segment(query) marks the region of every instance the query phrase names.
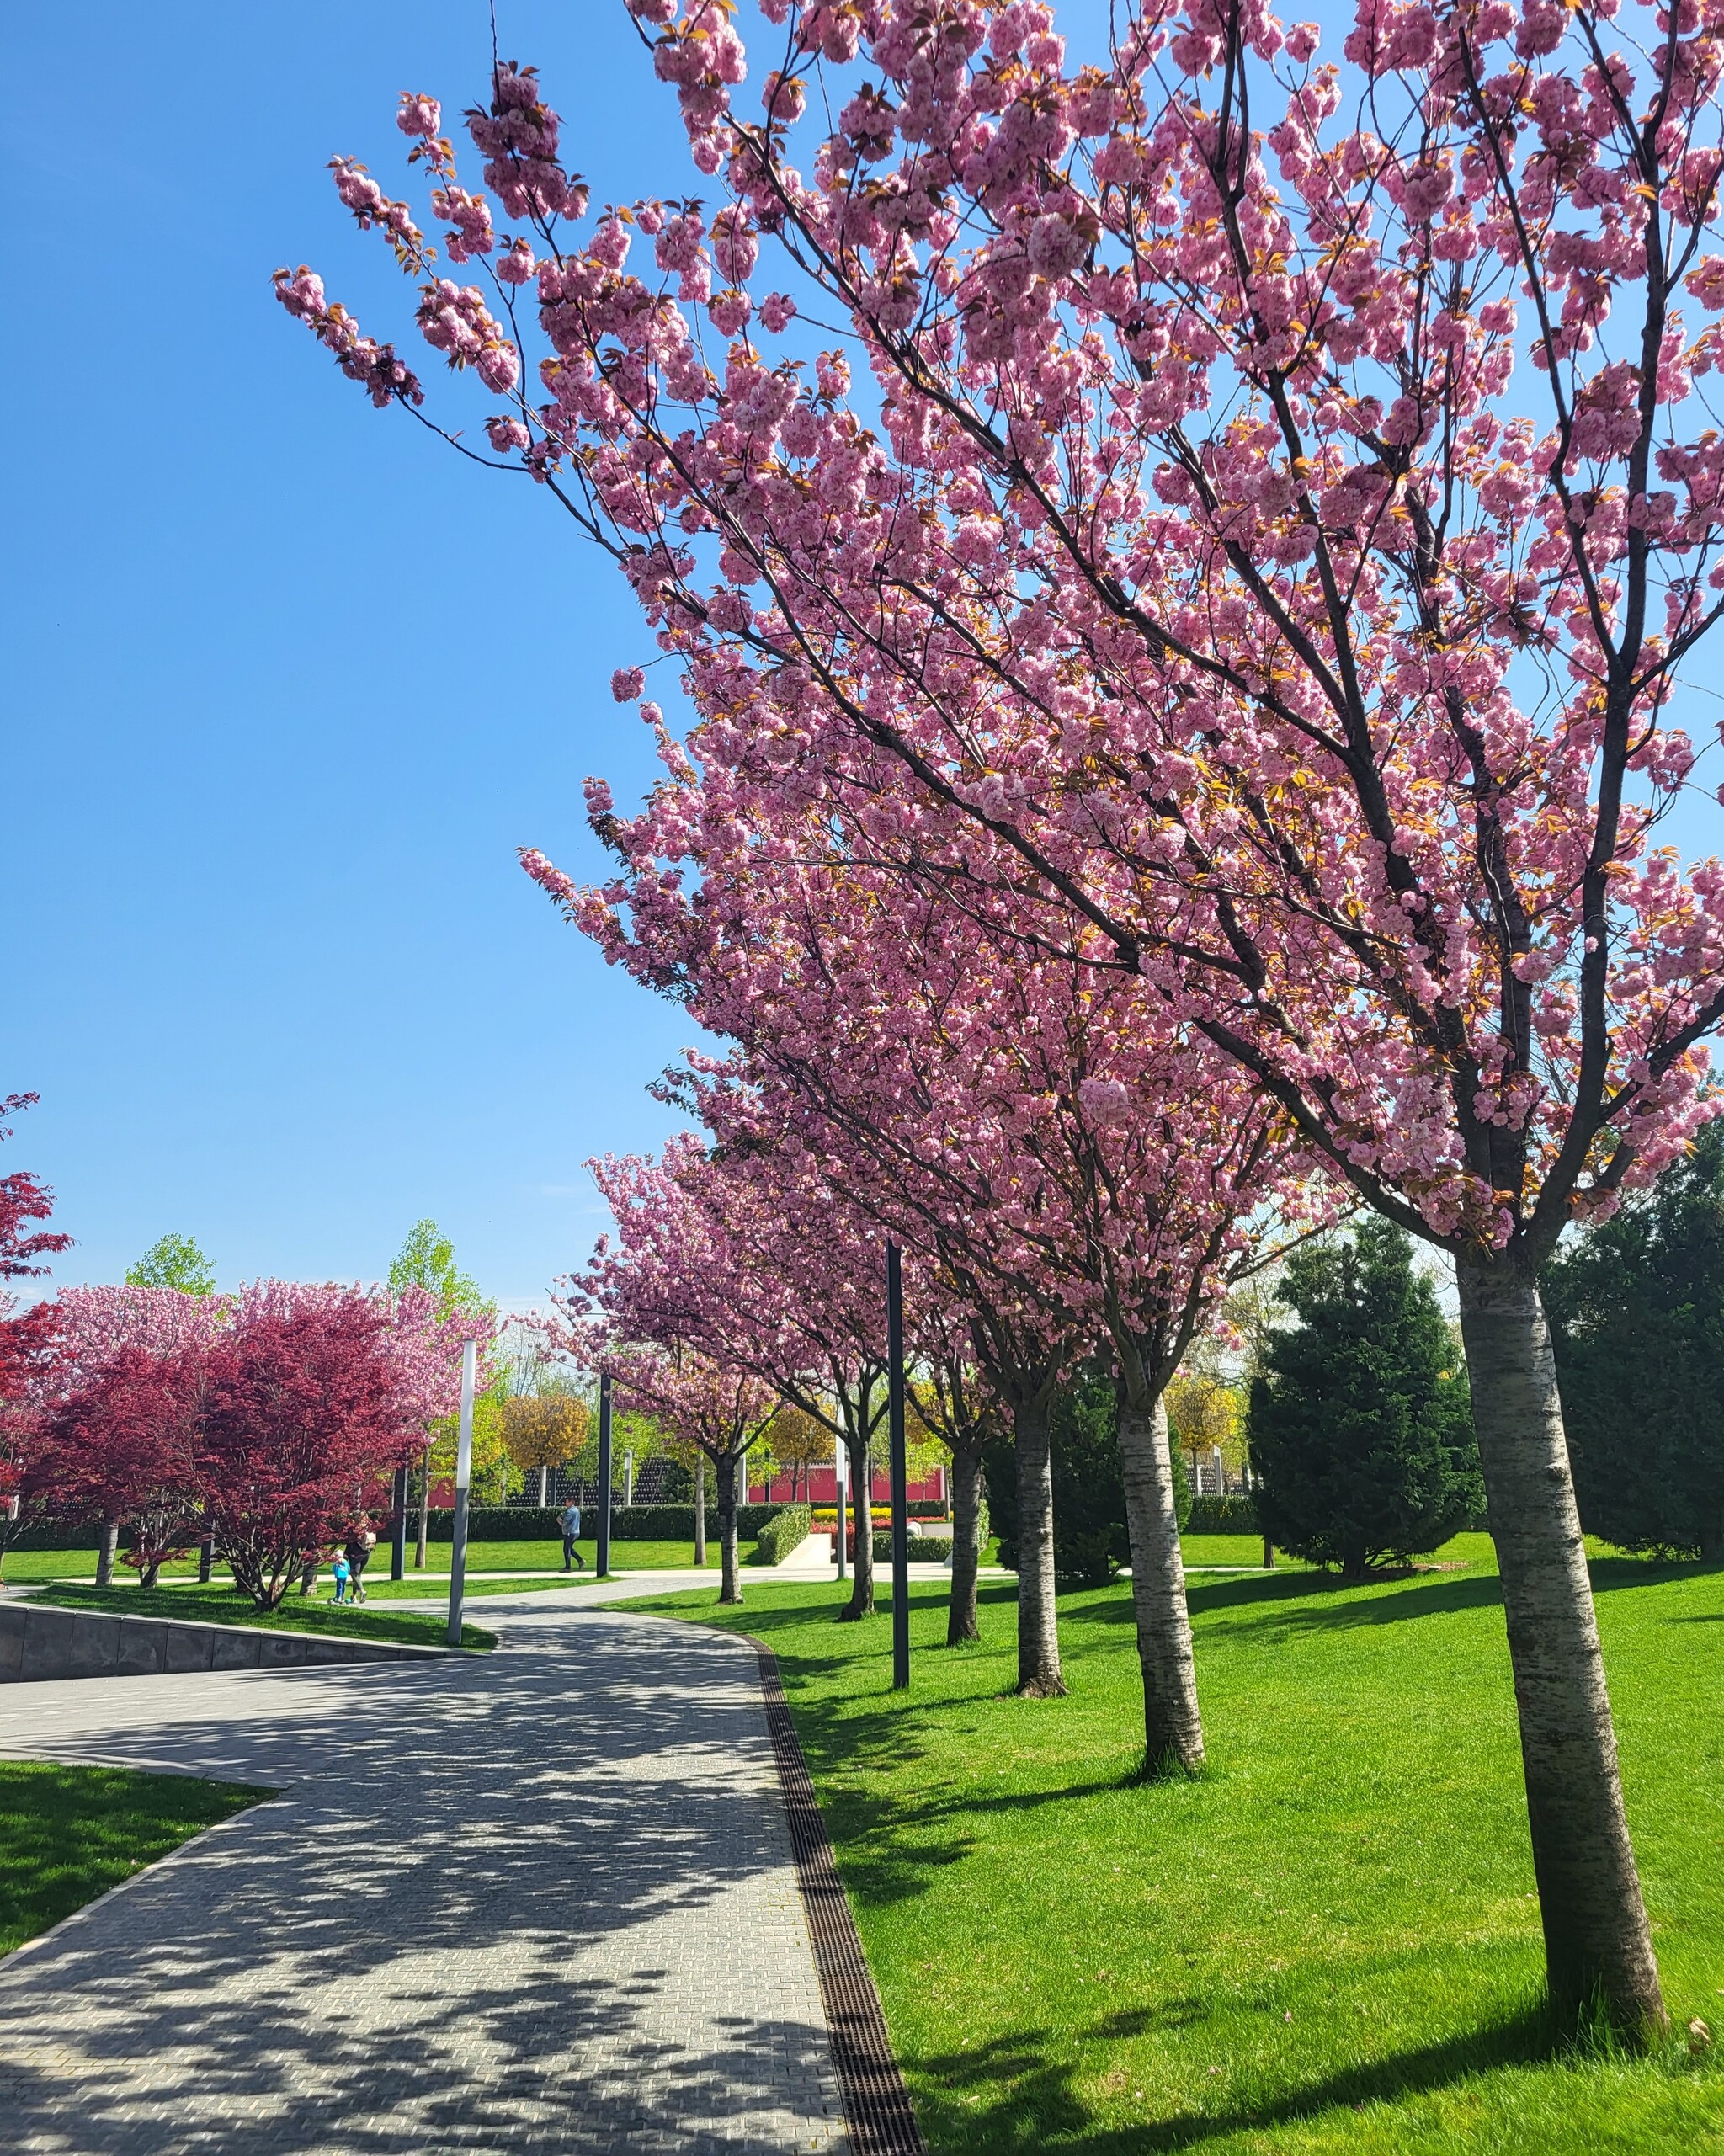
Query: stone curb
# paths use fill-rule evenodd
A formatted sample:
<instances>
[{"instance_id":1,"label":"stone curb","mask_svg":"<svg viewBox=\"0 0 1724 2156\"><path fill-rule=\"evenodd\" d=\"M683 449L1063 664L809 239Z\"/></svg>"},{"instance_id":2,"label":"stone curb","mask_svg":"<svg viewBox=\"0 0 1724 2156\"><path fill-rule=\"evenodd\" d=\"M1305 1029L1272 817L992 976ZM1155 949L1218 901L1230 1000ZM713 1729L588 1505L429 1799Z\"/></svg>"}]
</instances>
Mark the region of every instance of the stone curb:
<instances>
[{"instance_id":1,"label":"stone curb","mask_svg":"<svg viewBox=\"0 0 1724 2156\"><path fill-rule=\"evenodd\" d=\"M61 1608L32 1600L0 1606L0 1684L89 1678L338 1665L381 1661L446 1659L457 1650L333 1634L221 1625L195 1621Z\"/></svg>"},{"instance_id":2,"label":"stone curb","mask_svg":"<svg viewBox=\"0 0 1724 2156\"><path fill-rule=\"evenodd\" d=\"M779 1775L798 1882L808 1922L843 2101L855 2156L927 2156L902 2071L891 2050L879 1996L866 1962L785 1697L774 1653L751 1635L738 1634L757 1653L768 1725Z\"/></svg>"}]
</instances>

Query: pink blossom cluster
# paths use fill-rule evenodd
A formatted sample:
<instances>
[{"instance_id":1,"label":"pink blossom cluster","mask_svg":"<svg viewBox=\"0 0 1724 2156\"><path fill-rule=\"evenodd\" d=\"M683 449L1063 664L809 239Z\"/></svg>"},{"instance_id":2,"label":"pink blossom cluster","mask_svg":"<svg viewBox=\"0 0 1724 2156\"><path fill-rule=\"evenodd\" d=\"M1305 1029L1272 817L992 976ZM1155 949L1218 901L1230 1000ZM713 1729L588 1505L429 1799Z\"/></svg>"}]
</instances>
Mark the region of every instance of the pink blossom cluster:
<instances>
[{"instance_id":1,"label":"pink blossom cluster","mask_svg":"<svg viewBox=\"0 0 1724 2156\"><path fill-rule=\"evenodd\" d=\"M543 355L488 438L543 478L577 471L579 512L616 552L660 650L678 660L698 719L688 759L615 888L551 895L652 978L689 977L669 943L744 844L764 863L797 857L811 835L857 874L955 892L983 945L1091 965L1097 936L1158 1028L1170 1013L1282 1112L1325 1171L1456 1251L1537 1251L1679 1153L1706 1113L1705 1038L1724 1010L1724 898L1706 871L1679 873L1651 840L1698 754L1675 710L1678 672L1716 620L1724 588L1724 449L1695 391L1712 367L1724 270L1710 251L1721 159L1715 0L1668 19L1638 3L1597 17L1532 1L1455 12L1364 0L1337 62L1322 61L1317 29L1204 0L1137 9L1102 65L1074 66L1042 0L952 6L934 39L886 0L771 0L777 44L757 112L736 99L748 63L737 19L705 0L634 8L719 202L645 200L535 256ZM508 216L573 214L539 169L561 152L533 72L508 67L472 126ZM753 342L801 320L769 280L786 259L838 330L780 361ZM1656 95L1663 119L1650 136L1631 117Z\"/></svg>"}]
</instances>

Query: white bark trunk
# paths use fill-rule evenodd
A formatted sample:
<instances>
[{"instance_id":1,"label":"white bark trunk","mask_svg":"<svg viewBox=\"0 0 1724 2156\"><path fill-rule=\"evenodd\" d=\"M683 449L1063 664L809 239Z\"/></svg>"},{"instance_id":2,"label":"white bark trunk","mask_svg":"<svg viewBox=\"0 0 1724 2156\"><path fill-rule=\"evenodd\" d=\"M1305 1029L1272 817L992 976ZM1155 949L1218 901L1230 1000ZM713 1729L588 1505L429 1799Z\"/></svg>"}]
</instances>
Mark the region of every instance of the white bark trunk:
<instances>
[{"instance_id":1,"label":"white bark trunk","mask_svg":"<svg viewBox=\"0 0 1724 2156\"><path fill-rule=\"evenodd\" d=\"M1119 1431L1131 1564L1134 1610L1143 1691L1147 1774L1195 1773L1203 1766L1205 1755L1164 1402L1158 1392L1151 1404L1120 1398Z\"/></svg>"},{"instance_id":2,"label":"white bark trunk","mask_svg":"<svg viewBox=\"0 0 1724 2156\"><path fill-rule=\"evenodd\" d=\"M728 1462L718 1468L718 1518L721 1542L721 1604L739 1605L742 1599L740 1587L737 1508L737 1474L734 1464Z\"/></svg>"},{"instance_id":3,"label":"white bark trunk","mask_svg":"<svg viewBox=\"0 0 1724 2156\"><path fill-rule=\"evenodd\" d=\"M103 1523L94 1584L98 1587L109 1587L112 1582L120 1522L117 1520L109 1520Z\"/></svg>"},{"instance_id":4,"label":"white bark trunk","mask_svg":"<svg viewBox=\"0 0 1724 2156\"><path fill-rule=\"evenodd\" d=\"M694 1558L696 1568L704 1568L707 1562L707 1543L705 1521L706 1461L703 1453L697 1460L695 1467Z\"/></svg>"},{"instance_id":5,"label":"white bark trunk","mask_svg":"<svg viewBox=\"0 0 1724 2156\"><path fill-rule=\"evenodd\" d=\"M1457 1268L1461 1322L1492 1533L1497 1547L1516 1693L1533 1855L1540 1903L1551 2004L1568 2020L1600 2006L1618 2031L1636 2036L1667 2026L1658 1976L1622 1801L1615 1742L1548 1332L1536 1286L1503 1268L1463 1261Z\"/></svg>"}]
</instances>

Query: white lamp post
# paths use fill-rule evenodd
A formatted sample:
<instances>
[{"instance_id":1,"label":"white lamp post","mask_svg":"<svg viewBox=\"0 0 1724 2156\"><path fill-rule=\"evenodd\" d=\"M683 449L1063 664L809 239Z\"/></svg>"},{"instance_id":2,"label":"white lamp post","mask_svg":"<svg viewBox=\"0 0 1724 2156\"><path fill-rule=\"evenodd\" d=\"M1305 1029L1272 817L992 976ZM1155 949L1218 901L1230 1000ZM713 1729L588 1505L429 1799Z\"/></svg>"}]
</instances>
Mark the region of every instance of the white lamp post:
<instances>
[{"instance_id":1,"label":"white lamp post","mask_svg":"<svg viewBox=\"0 0 1724 2156\"><path fill-rule=\"evenodd\" d=\"M837 1495L837 1576L840 1580L847 1578L845 1501L845 1455L843 1440L835 1440L835 1483Z\"/></svg>"},{"instance_id":2,"label":"white lamp post","mask_svg":"<svg viewBox=\"0 0 1724 2156\"><path fill-rule=\"evenodd\" d=\"M476 1370L477 1343L471 1339L463 1344L461 1388L453 1527L448 1641L451 1647L460 1647L461 1637Z\"/></svg>"}]
</instances>

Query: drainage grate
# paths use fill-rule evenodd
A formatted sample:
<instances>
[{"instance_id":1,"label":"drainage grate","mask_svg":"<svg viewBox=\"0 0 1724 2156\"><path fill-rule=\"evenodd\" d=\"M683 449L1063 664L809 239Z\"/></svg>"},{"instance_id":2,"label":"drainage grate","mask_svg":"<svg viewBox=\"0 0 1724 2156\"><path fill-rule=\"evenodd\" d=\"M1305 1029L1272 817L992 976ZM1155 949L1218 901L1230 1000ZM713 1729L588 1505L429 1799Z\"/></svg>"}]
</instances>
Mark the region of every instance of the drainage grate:
<instances>
[{"instance_id":1,"label":"drainage grate","mask_svg":"<svg viewBox=\"0 0 1724 2156\"><path fill-rule=\"evenodd\" d=\"M836 1869L830 1844L783 1690L775 1655L758 1640L750 1640L757 1652L767 1718L788 1820L797 1877L814 1946L819 1983L854 2156L925 2156L925 2148L900 2069L891 2049L881 2004Z\"/></svg>"}]
</instances>

